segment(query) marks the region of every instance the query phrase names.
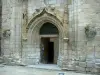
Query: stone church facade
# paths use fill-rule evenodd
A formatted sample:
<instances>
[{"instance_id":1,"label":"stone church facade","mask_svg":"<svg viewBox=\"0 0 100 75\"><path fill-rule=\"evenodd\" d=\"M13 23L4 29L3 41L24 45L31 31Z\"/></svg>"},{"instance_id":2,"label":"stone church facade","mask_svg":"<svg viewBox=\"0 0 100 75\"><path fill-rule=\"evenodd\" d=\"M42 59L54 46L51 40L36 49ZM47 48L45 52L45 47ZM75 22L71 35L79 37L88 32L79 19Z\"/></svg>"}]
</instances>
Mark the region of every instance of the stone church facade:
<instances>
[{"instance_id":1,"label":"stone church facade","mask_svg":"<svg viewBox=\"0 0 100 75\"><path fill-rule=\"evenodd\" d=\"M61 69L78 71L83 72L100 72L100 25L99 27L100 21L100 1L98 0L2 0L1 6L2 8L2 12L1 21L1 55L1 59L7 64L23 64L27 65L44 64L54 64L58 65Z\"/></svg>"}]
</instances>

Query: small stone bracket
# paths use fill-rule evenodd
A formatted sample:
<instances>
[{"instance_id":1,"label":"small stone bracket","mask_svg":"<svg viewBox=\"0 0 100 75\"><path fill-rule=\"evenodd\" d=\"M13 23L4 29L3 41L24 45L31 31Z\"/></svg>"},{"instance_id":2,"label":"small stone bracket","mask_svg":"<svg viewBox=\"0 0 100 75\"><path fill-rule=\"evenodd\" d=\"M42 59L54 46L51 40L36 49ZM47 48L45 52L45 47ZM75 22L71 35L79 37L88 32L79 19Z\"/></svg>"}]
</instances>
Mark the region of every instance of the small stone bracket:
<instances>
[{"instance_id":1,"label":"small stone bracket","mask_svg":"<svg viewBox=\"0 0 100 75\"><path fill-rule=\"evenodd\" d=\"M3 37L5 38L9 37L11 33L10 29L6 29L4 30L3 31Z\"/></svg>"},{"instance_id":2,"label":"small stone bracket","mask_svg":"<svg viewBox=\"0 0 100 75\"><path fill-rule=\"evenodd\" d=\"M62 39L66 42L69 42L69 38L64 38Z\"/></svg>"},{"instance_id":3,"label":"small stone bracket","mask_svg":"<svg viewBox=\"0 0 100 75\"><path fill-rule=\"evenodd\" d=\"M96 30L94 26L87 25L85 28L85 33L88 40L92 40L96 35L97 34Z\"/></svg>"}]
</instances>

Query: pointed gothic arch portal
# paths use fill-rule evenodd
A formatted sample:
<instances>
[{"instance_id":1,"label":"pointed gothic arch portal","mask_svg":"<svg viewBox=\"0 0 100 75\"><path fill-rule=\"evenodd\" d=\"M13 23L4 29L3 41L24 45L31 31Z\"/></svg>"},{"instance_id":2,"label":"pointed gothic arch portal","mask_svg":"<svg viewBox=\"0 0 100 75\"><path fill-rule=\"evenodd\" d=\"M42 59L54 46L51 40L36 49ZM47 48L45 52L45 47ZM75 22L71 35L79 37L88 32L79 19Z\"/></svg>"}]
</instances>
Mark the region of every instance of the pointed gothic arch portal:
<instances>
[{"instance_id":1,"label":"pointed gothic arch portal","mask_svg":"<svg viewBox=\"0 0 100 75\"><path fill-rule=\"evenodd\" d=\"M46 64L57 64L57 60L59 51L58 47L59 49L58 45L59 47L58 42L59 42L58 39L59 32L56 26L51 23L47 22L48 23L44 23L42 27L40 29L39 33L41 37L41 48L40 51L41 49L40 54L41 59L40 57L41 61L39 62Z\"/></svg>"},{"instance_id":2,"label":"pointed gothic arch portal","mask_svg":"<svg viewBox=\"0 0 100 75\"><path fill-rule=\"evenodd\" d=\"M62 61L63 53L63 44L64 42L62 38L64 37L63 23L62 22L57 16L47 10L47 8L45 8L42 10L41 8L40 12L36 12L32 17L26 27L26 32L27 36L24 36L28 39L26 40L27 44L27 49L30 50L26 57L27 57L29 65L30 64L36 64L43 63L47 64L48 63L57 64L58 66L62 66L63 60ZM49 45L45 43L49 41L49 44L51 40L51 45L50 45L52 49L53 47L54 51L54 53L52 50L52 53L48 52L46 52L50 50L46 50L44 54L44 57L40 57L42 56L42 52L40 51L44 50L43 43L46 47L45 48L49 47L47 46L45 45ZM47 55L48 53L51 54L53 53L52 57L51 55ZM31 59L29 58L30 56L31 58ZM50 56L51 58L48 57ZM47 48L49 49L51 48ZM52 43L53 42L55 43Z\"/></svg>"}]
</instances>

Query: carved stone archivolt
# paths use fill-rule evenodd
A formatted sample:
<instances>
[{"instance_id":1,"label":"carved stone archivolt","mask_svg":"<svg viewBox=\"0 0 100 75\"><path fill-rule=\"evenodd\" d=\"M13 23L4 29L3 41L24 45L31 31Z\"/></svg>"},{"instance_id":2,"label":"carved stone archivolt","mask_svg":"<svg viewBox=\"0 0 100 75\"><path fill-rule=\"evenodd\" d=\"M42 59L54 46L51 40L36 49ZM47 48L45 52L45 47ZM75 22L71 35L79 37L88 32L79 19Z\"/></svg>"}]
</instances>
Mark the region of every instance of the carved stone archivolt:
<instances>
[{"instance_id":1,"label":"carved stone archivolt","mask_svg":"<svg viewBox=\"0 0 100 75\"><path fill-rule=\"evenodd\" d=\"M62 65L58 63L61 62L59 63L63 63L64 58L63 60L62 58L64 55L63 51L66 47L64 48L63 44L67 45L67 39L68 38L64 37L65 32L64 32L65 30L64 29L65 25L67 25L65 21L61 20L62 19L67 20L67 19L63 17L66 16L62 14L62 18L58 16L57 12L58 13L56 9L54 8L50 9L52 8L44 8L42 9L36 9L36 11L32 16L32 17L29 21L26 26L26 34L24 38L24 42L22 42L27 44L27 47L28 49L33 51L34 52L39 53L35 55L37 56L32 58L34 58L34 60L37 59L39 63L40 58L40 54L39 56L40 52L41 37L39 33L39 32L42 26L46 23L50 23L52 24L58 29L59 35L57 36L58 38L59 43L58 44L59 48L58 46L59 55L57 59L58 59L57 62L59 65ZM66 40L66 42L63 41ZM35 63L37 63L36 61Z\"/></svg>"},{"instance_id":2,"label":"carved stone archivolt","mask_svg":"<svg viewBox=\"0 0 100 75\"><path fill-rule=\"evenodd\" d=\"M50 8L45 7L45 8L36 9L36 13L35 11L27 24L25 29L27 29L22 32L24 32L23 35L24 38L22 38L26 40L27 36L28 29L29 29L32 23L36 21L36 19L40 19L38 18L45 19L43 17L47 18L45 17L49 18L47 19L52 18L52 20L55 19L55 20L60 22L60 25L63 25L63 23L61 19L64 19L59 16L58 15L60 14L56 14L59 12L53 7L54 8L50 7ZM25 33L26 31L26 35ZM25 26L24 25L24 27L25 27ZM25 35L24 36L24 34L25 34Z\"/></svg>"},{"instance_id":3,"label":"carved stone archivolt","mask_svg":"<svg viewBox=\"0 0 100 75\"><path fill-rule=\"evenodd\" d=\"M53 13L56 13L56 11L53 11L53 10L56 10L54 8L43 8L43 9L36 9L36 12L34 12L32 18L29 21L28 25L30 25L30 23L32 23L36 18L40 17L45 14L52 16L54 18L60 21L60 22L63 22L60 20L60 18L58 18L58 16ZM50 10L52 10L50 11ZM52 12L51 12L52 11ZM28 26L27 26L28 27Z\"/></svg>"}]
</instances>

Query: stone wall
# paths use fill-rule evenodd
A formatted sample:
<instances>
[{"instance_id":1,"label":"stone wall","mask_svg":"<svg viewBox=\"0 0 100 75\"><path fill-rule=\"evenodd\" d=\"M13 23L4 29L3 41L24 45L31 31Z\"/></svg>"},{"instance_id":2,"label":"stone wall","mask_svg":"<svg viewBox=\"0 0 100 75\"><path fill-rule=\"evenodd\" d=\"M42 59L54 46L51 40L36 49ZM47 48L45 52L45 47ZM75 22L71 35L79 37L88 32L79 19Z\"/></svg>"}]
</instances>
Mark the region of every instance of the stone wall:
<instances>
[{"instance_id":1,"label":"stone wall","mask_svg":"<svg viewBox=\"0 0 100 75\"><path fill-rule=\"evenodd\" d=\"M15 61L19 61L21 48L21 32L22 18L22 0L12 0L14 1L10 0L2 0L2 51L3 55L5 58L9 58L14 57L11 59L15 59Z\"/></svg>"},{"instance_id":2,"label":"stone wall","mask_svg":"<svg viewBox=\"0 0 100 75\"><path fill-rule=\"evenodd\" d=\"M77 64L76 66L76 70L84 72L99 72L100 68L99 70L100 65L99 67L100 61L100 56L99 58L100 53L99 49L100 41L98 38L100 38L99 31L100 26L99 28L100 19L99 21L100 17L99 18L100 14L100 8L99 10L100 5L100 1L98 0L72 0L72 4L70 5L69 6L70 13L69 17L70 29L69 28L70 36L70 41L71 43L74 39L75 43L76 44L72 43L75 44L72 46L76 48L72 49L75 50L76 59L78 63L75 64ZM93 30L93 34L92 35L89 31L87 32L86 33L86 28L87 28L92 32ZM87 25L90 27L89 29L87 26ZM85 35L87 34L88 36ZM76 32L73 32L74 31Z\"/></svg>"},{"instance_id":3,"label":"stone wall","mask_svg":"<svg viewBox=\"0 0 100 75\"><path fill-rule=\"evenodd\" d=\"M11 24L11 19L12 11L12 7L13 7L11 3L10 5L10 0L3 0L2 3L2 34L5 34L3 35L2 36L2 51L4 52L1 52L5 55L10 55L10 50L11 52L10 47L10 36L7 36L6 38L6 31L9 30L10 30Z\"/></svg>"},{"instance_id":4,"label":"stone wall","mask_svg":"<svg viewBox=\"0 0 100 75\"><path fill-rule=\"evenodd\" d=\"M23 62L27 64L33 64L38 63L40 49L39 51L39 37L37 28L38 30L40 26L36 26L36 28L34 32L33 30L33 35L29 34L25 34L26 32L26 26L29 22L32 17L34 18L34 13L35 15L39 12L35 12L39 10L41 11L44 7L48 8L48 12L51 13L57 17L62 23L62 26L58 26L62 33L62 37L60 37L59 42L60 42L60 46L62 50L58 51L60 52L60 55L58 57L59 61L58 64L63 68L70 70L75 70L81 72L99 72L100 68L100 50L99 52L100 46L100 25L99 27L100 19L100 8L99 10L100 5L100 1L98 0L72 0L68 6L68 11L67 8L63 4L58 2L59 3L50 6L48 5L46 6L43 1L44 0L2 0L2 41L1 39L2 45L1 43L2 54L6 60L7 59L11 60L6 62L11 62L11 61L19 63ZM51 7L55 7L55 11L52 13L51 11ZM47 17L51 19L51 22L53 18L51 16ZM36 20L34 25L39 24ZM30 42L30 41L33 41L32 46ZM26 37L23 37L23 32L24 34ZM69 38L67 41L65 40L64 39ZM32 31L32 29L28 29L30 30L31 33ZM41 19L41 18L40 16L38 19ZM61 29L61 27L63 28L65 29ZM42 18L42 19L44 19L46 18ZM34 39L29 39L32 38ZM68 15L69 13L69 17Z\"/></svg>"},{"instance_id":5,"label":"stone wall","mask_svg":"<svg viewBox=\"0 0 100 75\"><path fill-rule=\"evenodd\" d=\"M1 52L1 33L2 21L2 1L0 0L0 57L2 53Z\"/></svg>"}]
</instances>

